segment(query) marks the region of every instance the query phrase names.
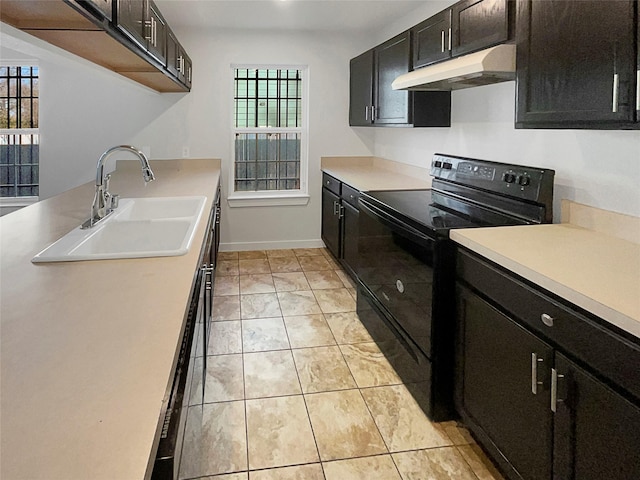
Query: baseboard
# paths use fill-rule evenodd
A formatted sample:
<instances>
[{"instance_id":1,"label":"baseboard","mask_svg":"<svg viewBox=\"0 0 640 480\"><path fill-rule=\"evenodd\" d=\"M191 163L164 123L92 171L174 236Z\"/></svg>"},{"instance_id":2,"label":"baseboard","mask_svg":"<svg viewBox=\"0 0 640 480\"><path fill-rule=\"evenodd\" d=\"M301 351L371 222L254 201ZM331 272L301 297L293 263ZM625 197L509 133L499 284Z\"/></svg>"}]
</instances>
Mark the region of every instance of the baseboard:
<instances>
[{"instance_id":1,"label":"baseboard","mask_svg":"<svg viewBox=\"0 0 640 480\"><path fill-rule=\"evenodd\" d=\"M243 242L221 243L219 249L221 252L240 251L269 250L300 248L324 248L325 246L321 239L317 239L313 240L300 240L282 241L260 242Z\"/></svg>"}]
</instances>

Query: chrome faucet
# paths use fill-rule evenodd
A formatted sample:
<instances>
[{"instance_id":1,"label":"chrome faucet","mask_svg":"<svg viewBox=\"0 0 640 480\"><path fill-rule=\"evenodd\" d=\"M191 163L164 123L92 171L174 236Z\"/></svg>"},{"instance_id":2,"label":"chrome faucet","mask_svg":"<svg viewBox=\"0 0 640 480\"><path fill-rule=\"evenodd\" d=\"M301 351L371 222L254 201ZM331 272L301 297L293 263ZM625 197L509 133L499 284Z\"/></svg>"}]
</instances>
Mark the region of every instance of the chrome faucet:
<instances>
[{"instance_id":1,"label":"chrome faucet","mask_svg":"<svg viewBox=\"0 0 640 480\"><path fill-rule=\"evenodd\" d=\"M143 152L132 146L126 145L119 145L111 148L105 151L100 157L97 164L96 183L96 189L91 209L91 215L89 219L82 224L81 229L91 228L114 211L118 205L119 196L108 192L109 183L111 176L110 174L104 174L104 165L109 157L114 153L120 151L127 151L135 154L139 159L142 165L142 172L145 184L155 179L147 158Z\"/></svg>"}]
</instances>

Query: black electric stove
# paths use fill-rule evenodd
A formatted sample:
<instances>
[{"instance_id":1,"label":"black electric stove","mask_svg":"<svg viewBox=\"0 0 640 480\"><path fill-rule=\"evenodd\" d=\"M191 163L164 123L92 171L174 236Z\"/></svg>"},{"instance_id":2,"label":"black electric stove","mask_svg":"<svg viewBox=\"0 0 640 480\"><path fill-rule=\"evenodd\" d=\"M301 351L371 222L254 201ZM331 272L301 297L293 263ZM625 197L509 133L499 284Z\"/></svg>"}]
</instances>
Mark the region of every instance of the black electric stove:
<instances>
[{"instance_id":1,"label":"black electric stove","mask_svg":"<svg viewBox=\"0 0 640 480\"><path fill-rule=\"evenodd\" d=\"M436 154L431 163L432 189L421 190L379 191L364 192L359 199L358 276L358 315L405 383L411 384L423 409L433 421L442 421L452 418L454 302L455 278L455 245L449 238L450 229L551 223L554 170L508 164L440 154Z\"/></svg>"}]
</instances>

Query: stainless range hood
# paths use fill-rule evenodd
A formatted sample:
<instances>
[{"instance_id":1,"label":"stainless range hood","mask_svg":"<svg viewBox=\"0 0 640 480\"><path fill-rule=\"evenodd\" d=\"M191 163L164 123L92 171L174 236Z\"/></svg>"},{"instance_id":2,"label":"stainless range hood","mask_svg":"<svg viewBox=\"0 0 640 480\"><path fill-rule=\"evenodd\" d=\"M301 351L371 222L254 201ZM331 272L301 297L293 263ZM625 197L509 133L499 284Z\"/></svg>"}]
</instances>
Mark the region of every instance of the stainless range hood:
<instances>
[{"instance_id":1,"label":"stainless range hood","mask_svg":"<svg viewBox=\"0 0 640 480\"><path fill-rule=\"evenodd\" d=\"M400 76L393 81L392 86L393 90L446 91L472 87L507 81L515 79L515 58L516 46L512 44L502 44L484 50L418 69Z\"/></svg>"}]
</instances>

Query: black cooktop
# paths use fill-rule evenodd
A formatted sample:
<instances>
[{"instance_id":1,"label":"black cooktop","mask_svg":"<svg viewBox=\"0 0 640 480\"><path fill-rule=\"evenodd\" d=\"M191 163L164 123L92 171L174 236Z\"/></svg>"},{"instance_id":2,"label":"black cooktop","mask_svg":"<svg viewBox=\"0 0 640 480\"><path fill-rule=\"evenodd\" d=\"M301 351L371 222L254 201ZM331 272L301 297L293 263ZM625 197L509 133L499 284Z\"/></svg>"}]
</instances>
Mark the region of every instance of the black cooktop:
<instances>
[{"instance_id":1,"label":"black cooktop","mask_svg":"<svg viewBox=\"0 0 640 480\"><path fill-rule=\"evenodd\" d=\"M384 211L394 218L404 222L421 232L427 234L434 233L447 236L449 229L512 225L527 223L522 220L477 206L459 199L431 189L421 190L371 191L362 194L361 198L375 207Z\"/></svg>"}]
</instances>

